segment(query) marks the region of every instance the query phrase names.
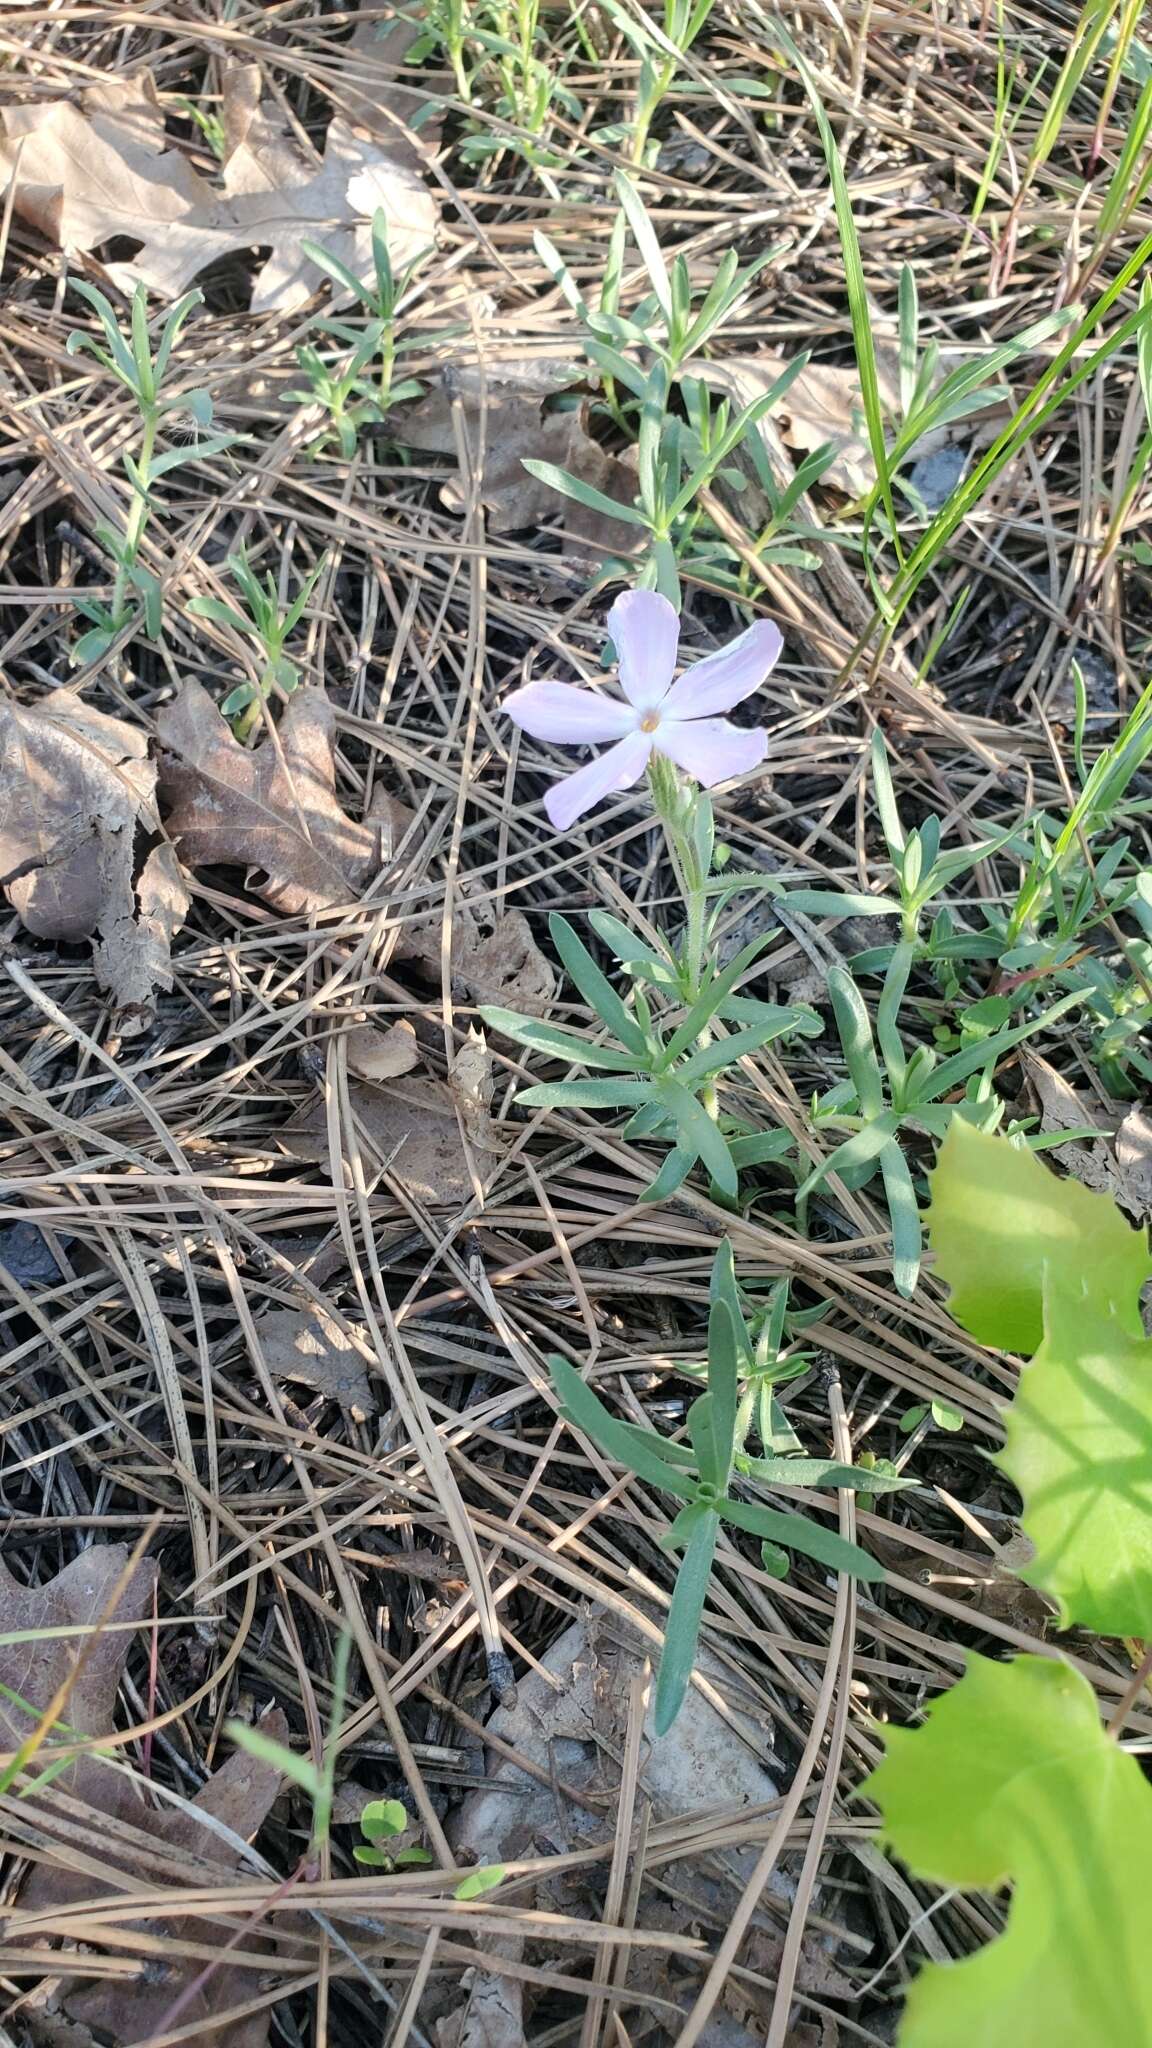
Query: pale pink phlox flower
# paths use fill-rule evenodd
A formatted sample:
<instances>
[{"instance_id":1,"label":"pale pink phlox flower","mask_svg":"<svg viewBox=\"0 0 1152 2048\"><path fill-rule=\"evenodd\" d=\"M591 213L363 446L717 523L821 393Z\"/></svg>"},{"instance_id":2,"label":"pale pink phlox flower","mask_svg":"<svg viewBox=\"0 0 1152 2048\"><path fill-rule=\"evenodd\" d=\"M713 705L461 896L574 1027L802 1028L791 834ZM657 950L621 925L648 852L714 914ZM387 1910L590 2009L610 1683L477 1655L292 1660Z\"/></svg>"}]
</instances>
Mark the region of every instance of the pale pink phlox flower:
<instances>
[{"instance_id":1,"label":"pale pink phlox flower","mask_svg":"<svg viewBox=\"0 0 1152 2048\"><path fill-rule=\"evenodd\" d=\"M538 740L575 745L614 741L606 752L550 788L544 806L554 828L563 831L604 797L636 784L654 752L667 758L707 788L754 769L765 758L767 733L739 728L720 715L753 694L774 667L782 647L781 633L772 622L758 621L724 648L702 659L674 682L680 624L675 608L663 595L635 589L616 599L606 622L618 656L622 699L557 681L536 681L511 693L503 707L523 730Z\"/></svg>"}]
</instances>

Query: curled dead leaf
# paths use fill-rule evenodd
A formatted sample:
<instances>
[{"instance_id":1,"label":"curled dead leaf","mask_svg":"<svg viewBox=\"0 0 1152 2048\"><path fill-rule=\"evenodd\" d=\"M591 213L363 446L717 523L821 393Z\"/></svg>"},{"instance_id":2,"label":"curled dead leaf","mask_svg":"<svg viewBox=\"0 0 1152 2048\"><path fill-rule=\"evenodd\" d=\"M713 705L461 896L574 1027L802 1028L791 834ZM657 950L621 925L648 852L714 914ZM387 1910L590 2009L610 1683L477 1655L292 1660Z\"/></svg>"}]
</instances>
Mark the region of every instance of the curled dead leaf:
<instances>
[{"instance_id":1,"label":"curled dead leaf","mask_svg":"<svg viewBox=\"0 0 1152 2048\"><path fill-rule=\"evenodd\" d=\"M474 1192L462 1143L457 1099L450 1085L426 1078L411 1082L391 1083L386 1087L352 1084L348 1090L363 1162L368 1173L385 1169L418 1201L435 1207L465 1202ZM291 1157L313 1162L332 1170L326 1105L322 1100L310 1105L280 1132L281 1143ZM485 1179L499 1161L497 1126L480 1110L468 1119L468 1135L477 1172Z\"/></svg>"},{"instance_id":2,"label":"curled dead leaf","mask_svg":"<svg viewBox=\"0 0 1152 2048\"><path fill-rule=\"evenodd\" d=\"M1121 1106L1100 1100L1095 1094L1074 1089L1055 1068L1036 1054L1025 1053L1025 1067L1041 1111L1042 1127L1045 1133L1079 1130L1099 1133L1095 1141L1071 1142L1060 1146L1059 1158L1066 1171L1095 1191L1104 1193L1137 1218L1144 1219L1152 1209L1152 1121L1138 1108L1121 1115Z\"/></svg>"},{"instance_id":3,"label":"curled dead leaf","mask_svg":"<svg viewBox=\"0 0 1152 2048\"><path fill-rule=\"evenodd\" d=\"M581 380L580 369L538 359L519 359L483 365L446 365L437 384L420 403L404 411L401 432L406 443L417 449L454 458L458 455L452 408L459 402L474 460L481 462L480 494L492 531L507 532L559 524L566 538L594 556L628 553L635 541L637 529L604 513L565 498L523 468L523 457L536 458L566 470L604 495L630 505L636 493L636 474L625 460L604 450L588 431L586 404L545 411L546 402ZM462 511L468 495L465 481L451 480L442 487L441 500L449 510Z\"/></svg>"},{"instance_id":4,"label":"curled dead leaf","mask_svg":"<svg viewBox=\"0 0 1152 2048\"><path fill-rule=\"evenodd\" d=\"M866 495L877 479L863 407L859 375L855 364L835 365L810 362L800 371L760 429L766 438L778 433L791 448L806 456L827 443L834 452L820 482L854 500ZM736 406L745 407L763 395L788 367L789 358L769 354L693 360L690 370L711 388L727 394ZM876 341L876 365L881 405L887 420L900 417L899 351L895 342L882 337ZM949 429L936 429L915 444L919 455L929 454L949 439Z\"/></svg>"},{"instance_id":5,"label":"curled dead leaf","mask_svg":"<svg viewBox=\"0 0 1152 2048\"><path fill-rule=\"evenodd\" d=\"M169 808L168 828L183 860L192 867L204 864L244 865L251 888L288 916L352 901L381 862L380 829L349 818L336 797L332 707L322 687L303 688L287 701L275 735L266 735L254 749L240 744L205 689L190 679L156 720L160 743L160 795Z\"/></svg>"},{"instance_id":6,"label":"curled dead leaf","mask_svg":"<svg viewBox=\"0 0 1152 2048\"><path fill-rule=\"evenodd\" d=\"M90 707L69 690L55 690L33 708L0 704L0 885L28 930L41 938L74 943L92 937L96 977L121 1011L120 1028L127 1035L147 1028L155 993L172 987L171 940L187 915L188 895L170 846L160 842L137 866L137 832L159 833L154 797L156 776L143 733Z\"/></svg>"},{"instance_id":7,"label":"curled dead leaf","mask_svg":"<svg viewBox=\"0 0 1152 2048\"><path fill-rule=\"evenodd\" d=\"M519 910L496 915L484 907L457 900L452 914L451 971L453 993L470 997L476 1003L493 1003L537 1013L547 1008L556 991L556 973L536 944L527 918ZM394 959L413 961L431 980L440 981L443 921L439 915L401 927Z\"/></svg>"},{"instance_id":8,"label":"curled dead leaf","mask_svg":"<svg viewBox=\"0 0 1152 2048\"><path fill-rule=\"evenodd\" d=\"M404 835L413 814L383 790L363 823L349 818L336 797L333 707L319 685L301 689L288 700L275 731L251 749L238 741L205 688L187 679L172 703L159 712L159 793L167 810L167 828L184 863L244 866L250 888L286 915L306 913L354 900ZM451 966L453 990L472 999L536 1010L546 1007L555 992L555 972L536 945L526 918L518 910L500 915L459 900L453 910ZM401 924L393 959L413 961L431 980L440 981L443 920L440 914ZM398 1059L401 1041L392 1039L387 1053L376 1047L380 1059Z\"/></svg>"},{"instance_id":9,"label":"curled dead leaf","mask_svg":"<svg viewBox=\"0 0 1152 2048\"><path fill-rule=\"evenodd\" d=\"M313 1303L307 1309L279 1309L264 1316L256 1327L267 1366L273 1373L300 1382L339 1402L360 1422L377 1413L379 1407L362 1355L338 1323Z\"/></svg>"},{"instance_id":10,"label":"curled dead leaf","mask_svg":"<svg viewBox=\"0 0 1152 2048\"><path fill-rule=\"evenodd\" d=\"M218 189L196 171L179 150L166 146L163 111L148 73L100 83L71 100L36 100L6 109L0 117L0 191L15 179L14 211L67 252L94 251L116 238L129 237L141 245L131 258L105 266L113 282L129 292L138 280L165 297L177 297L215 260L238 249L270 249L253 287L252 311L286 310L306 302L324 278L300 246L305 238L320 240L359 277L371 275L371 219L380 207L387 213L390 252L400 268L435 239L437 208L411 160L377 139L357 134L344 118L332 119L320 164L306 161L282 124L260 105L258 67L243 67L225 74L223 113L228 150Z\"/></svg>"},{"instance_id":11,"label":"curled dead leaf","mask_svg":"<svg viewBox=\"0 0 1152 2048\"><path fill-rule=\"evenodd\" d=\"M350 1071L362 1079L377 1083L398 1077L412 1070L419 1060L419 1045L412 1024L400 1020L384 1030L368 1025L359 1026L347 1033L345 1041L347 1061Z\"/></svg>"}]
</instances>

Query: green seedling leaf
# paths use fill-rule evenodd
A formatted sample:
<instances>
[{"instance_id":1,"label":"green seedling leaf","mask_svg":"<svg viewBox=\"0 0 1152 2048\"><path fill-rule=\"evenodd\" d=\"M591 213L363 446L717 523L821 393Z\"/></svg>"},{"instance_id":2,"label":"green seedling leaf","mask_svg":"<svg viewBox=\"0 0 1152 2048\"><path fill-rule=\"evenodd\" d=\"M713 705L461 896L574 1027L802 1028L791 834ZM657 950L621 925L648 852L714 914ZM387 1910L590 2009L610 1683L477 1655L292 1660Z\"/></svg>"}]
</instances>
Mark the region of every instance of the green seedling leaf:
<instances>
[{"instance_id":1,"label":"green seedling leaf","mask_svg":"<svg viewBox=\"0 0 1152 2048\"><path fill-rule=\"evenodd\" d=\"M368 1803L362 1811L359 1824L362 1832L368 1840L374 1841L402 1834L408 1825L408 1815L403 1803L397 1800L375 1800Z\"/></svg>"},{"instance_id":2,"label":"green seedling leaf","mask_svg":"<svg viewBox=\"0 0 1152 2048\"><path fill-rule=\"evenodd\" d=\"M479 1866L455 1887L453 1895L457 1900L470 1900L478 1898L497 1887L504 1881L506 1873L504 1865Z\"/></svg>"},{"instance_id":3,"label":"green seedling leaf","mask_svg":"<svg viewBox=\"0 0 1152 2048\"><path fill-rule=\"evenodd\" d=\"M1095 1303L1091 1287L1079 1283L1070 1257L1067 1271L1051 1270L1045 1298L1046 1335L1031 1364L1023 1370L1017 1395L1006 1417L1006 1446L996 1460L1023 1495L1022 1529L1035 1547L1035 1556L1019 1575L1058 1603L1062 1627L1083 1626L1106 1636L1152 1635L1152 1342L1133 1335Z\"/></svg>"},{"instance_id":4,"label":"green seedling leaf","mask_svg":"<svg viewBox=\"0 0 1152 2048\"><path fill-rule=\"evenodd\" d=\"M357 1864L363 1867L388 1870L393 1867L393 1858L385 1851L375 1847L358 1844L353 1847L352 1854Z\"/></svg>"},{"instance_id":5,"label":"green seedling leaf","mask_svg":"<svg viewBox=\"0 0 1152 2048\"><path fill-rule=\"evenodd\" d=\"M982 1342L1025 1354L1035 1352L1044 1337L1043 1293L1046 1270L1081 1281L1098 1316L1113 1319L1120 1334L1138 1339L1142 1334L1138 1295L1152 1272L1146 1233L1131 1226L1108 1196L1092 1192L1074 1179L1058 1177L1031 1152L954 1116L930 1177L932 1203L927 1213L928 1234L938 1273L952 1289L949 1310L959 1323Z\"/></svg>"},{"instance_id":6,"label":"green seedling leaf","mask_svg":"<svg viewBox=\"0 0 1152 2048\"><path fill-rule=\"evenodd\" d=\"M645 1443L646 1432L637 1432L634 1426L621 1424L604 1405L567 1360L557 1354L549 1354L548 1362L564 1416L600 1444L618 1462L647 1482L686 1501L692 1500L696 1491L694 1482L668 1464L659 1451Z\"/></svg>"},{"instance_id":7,"label":"green seedling leaf","mask_svg":"<svg viewBox=\"0 0 1152 2048\"><path fill-rule=\"evenodd\" d=\"M640 1072L645 1063L637 1054L614 1046L597 1045L572 1032L537 1019L492 1006L483 1006L479 1012L483 1021L517 1042L558 1059L604 1069ZM629 1020L635 1034L636 1026Z\"/></svg>"},{"instance_id":8,"label":"green seedling leaf","mask_svg":"<svg viewBox=\"0 0 1152 2048\"><path fill-rule=\"evenodd\" d=\"M667 1734L679 1713L695 1663L700 1624L720 1527L718 1517L710 1508L703 1506L686 1511L693 1519L684 1554L677 1573L665 1630L665 1642L655 1689L653 1724L657 1737Z\"/></svg>"},{"instance_id":9,"label":"green seedling leaf","mask_svg":"<svg viewBox=\"0 0 1152 2048\"><path fill-rule=\"evenodd\" d=\"M952 1886L993 1890L1014 1882L1005 1933L963 1962L925 1965L911 1985L899 2048L1054 2048L1059 2042L1099 2048L1152 2040L1152 1977L1147 1968L1147 1899L1152 1878L1152 1792L1137 1762L1104 1733L1089 1682L1063 1662L1028 1655L1001 1664L972 1654L963 1679L934 1703L922 1730L885 1730L887 1755L860 1791L881 1806L887 1840L917 1877Z\"/></svg>"},{"instance_id":10,"label":"green seedling leaf","mask_svg":"<svg viewBox=\"0 0 1152 2048\"><path fill-rule=\"evenodd\" d=\"M635 1019L588 952L572 926L561 916L553 914L549 919L549 930L557 950L573 982L593 1011L620 1042L643 1061L646 1051L645 1036Z\"/></svg>"},{"instance_id":11,"label":"green seedling leaf","mask_svg":"<svg viewBox=\"0 0 1152 2048\"><path fill-rule=\"evenodd\" d=\"M834 1571L841 1571L866 1581L878 1582L884 1579L884 1569L861 1548L815 1522L796 1514L770 1509L760 1505L727 1499L719 1505L724 1519L749 1532L811 1557Z\"/></svg>"},{"instance_id":12,"label":"green seedling leaf","mask_svg":"<svg viewBox=\"0 0 1152 2048\"><path fill-rule=\"evenodd\" d=\"M322 1788L321 1775L314 1763L307 1757L297 1753L260 1730L242 1722L230 1721L225 1724L225 1733L236 1746L257 1759L273 1766L308 1793L315 1800L320 1796Z\"/></svg>"},{"instance_id":13,"label":"green seedling leaf","mask_svg":"<svg viewBox=\"0 0 1152 2048\"><path fill-rule=\"evenodd\" d=\"M962 1412L939 1400L933 1400L930 1405L930 1412L937 1427L949 1432L958 1432L964 1428L964 1417Z\"/></svg>"}]
</instances>

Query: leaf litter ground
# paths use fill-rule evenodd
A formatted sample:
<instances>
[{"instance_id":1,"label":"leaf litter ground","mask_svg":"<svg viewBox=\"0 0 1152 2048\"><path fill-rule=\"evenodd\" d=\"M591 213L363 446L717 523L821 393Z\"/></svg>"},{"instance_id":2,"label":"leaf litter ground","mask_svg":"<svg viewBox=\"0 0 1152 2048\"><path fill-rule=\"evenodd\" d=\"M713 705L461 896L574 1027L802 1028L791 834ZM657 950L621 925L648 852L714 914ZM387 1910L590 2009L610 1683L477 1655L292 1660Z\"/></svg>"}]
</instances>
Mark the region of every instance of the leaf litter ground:
<instances>
[{"instance_id":1,"label":"leaf litter ground","mask_svg":"<svg viewBox=\"0 0 1152 2048\"><path fill-rule=\"evenodd\" d=\"M881 1756L875 1720L909 1723L973 1648L1000 1654L1052 1642L1055 1617L1007 1568L1021 1560L1016 1495L988 1460L1016 1371L958 1331L930 1272L909 1304L891 1289L884 1213L864 1194L824 1185L798 1235L785 1174L765 1173L737 1218L691 1187L664 1207L639 1202L653 1162L592 1114L514 1113L515 1048L468 1035L481 1001L588 1025L549 950L547 912L675 915L652 824L630 796L562 839L543 822L546 761L499 717L501 696L535 674L595 675L603 644L595 559L625 540L518 469L522 455L568 465L611 496L631 493L631 453L592 419L576 322L532 248L539 225L591 286L603 264L614 165L638 65L605 16L589 46L558 13L549 46L583 112L554 111L550 165L472 149L460 107L408 128L445 77L380 58L372 16L274 9L236 26L222 6L180 23L64 7L9 20L3 312L3 1001L5 1574L0 1587L8 1753L37 1731L62 1770L25 1797L5 1794L4 2033L13 2042L482 2042L664 2040L887 2043L916 1963L968 1954L1001 1923L995 1903L914 1886L880 1855L856 1789ZM724 250L781 245L706 372L750 398L803 343L818 364L763 432L781 474L822 438L840 467L801 507L817 567L748 565L751 498L722 494L714 515L787 643L768 698L772 771L719 806L735 862L815 888L876 889L886 880L866 761L873 723L883 725L907 815L942 814L948 843L980 838L1033 803L1062 812L1074 658L1090 676L1097 738L1143 674L1151 610L1139 565L1090 567L1083 528L1132 432L1130 384L1104 372L971 521L882 664L851 660L871 607L843 496L868 484L838 243L804 96L764 69L758 12L727 10L663 111L645 204L703 286ZM584 1362L624 1419L680 1420L702 1352L711 1255L726 1230L751 1282L790 1275L797 1305L826 1304L786 1409L805 1450L902 1459L920 1485L837 1518L889 1571L859 1594L802 1565L773 1580L750 1543L721 1545L691 1726L649 1756L641 1689L672 1583L665 1500L589 1458L560 1423L542 1361L551 1348ZM1011 336L1073 292L1083 263L1063 230L1091 122L1021 185L1041 107L1024 108L975 235L966 216L993 144L998 50L988 21L952 21L945 63L930 22L906 13L835 35L824 10L794 17L841 135L880 341L891 342L899 265L911 261L947 359ZM153 514L150 565L167 583L164 648L133 640L92 672L70 672L71 593L110 580L95 530L116 521L128 411L106 377L68 358L63 243L75 275L208 292L180 347L183 381L211 385L221 429L251 437L238 457L192 458ZM412 433L369 434L343 463L284 404L307 314L309 236L352 257L380 200L414 246L440 232L422 283ZM326 556L298 651L307 686L256 748L240 749L214 707L246 672L239 642L188 617L190 599L226 593L225 555L242 542L287 583ZM1148 1146L1067 1021L996 1075L1013 1108L1056 1125L1079 1090L1095 1159L1147 1204ZM281 1713L297 1749L322 1741L339 1630L354 1637L331 1846L304 1877L308 1807L227 1745L223 1720ZM776 999L823 1003L827 968L877 942L876 921L811 919L743 901L725 944L779 923L758 986ZM820 1158L806 1105L844 1076L829 1032L742 1068L730 1104ZM432 1871L367 1875L351 1858L366 1802L402 1798ZM1082 1634L1062 1642L1110 1715L1132 1678L1122 1644ZM733 630L732 606L707 577L689 591L687 643L705 653ZM1072 16L1006 14L1025 60L1065 49ZM501 1861L505 1885L466 1905L439 1871ZM933 1400L963 1415L964 1431L899 1433L899 1416ZM964 589L963 618L921 688L918 670ZM489 77L472 118L489 138L508 133ZM1114 162L1132 109L1123 83L1102 138ZM1139 206L1108 256L1114 269L1151 225ZM223 169L187 108L220 114ZM949 1013L926 983L916 1013L926 1037ZM718 1786L692 1759L728 1758Z\"/></svg>"}]
</instances>

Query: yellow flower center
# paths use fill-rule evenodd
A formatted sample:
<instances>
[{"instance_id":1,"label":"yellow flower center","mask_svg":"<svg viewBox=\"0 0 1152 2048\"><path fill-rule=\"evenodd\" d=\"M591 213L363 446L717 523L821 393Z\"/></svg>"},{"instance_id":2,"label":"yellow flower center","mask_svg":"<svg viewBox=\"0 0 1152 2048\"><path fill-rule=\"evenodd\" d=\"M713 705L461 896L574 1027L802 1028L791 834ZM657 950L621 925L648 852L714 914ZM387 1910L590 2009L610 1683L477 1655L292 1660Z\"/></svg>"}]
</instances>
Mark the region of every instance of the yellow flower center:
<instances>
[{"instance_id":1,"label":"yellow flower center","mask_svg":"<svg viewBox=\"0 0 1152 2048\"><path fill-rule=\"evenodd\" d=\"M658 729L660 722L659 712L655 710L649 710L643 717L640 724L640 731L649 734L653 733Z\"/></svg>"}]
</instances>

